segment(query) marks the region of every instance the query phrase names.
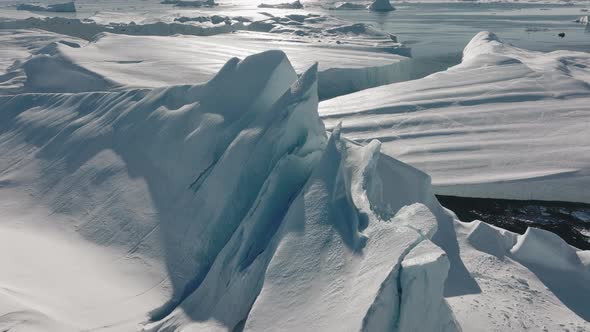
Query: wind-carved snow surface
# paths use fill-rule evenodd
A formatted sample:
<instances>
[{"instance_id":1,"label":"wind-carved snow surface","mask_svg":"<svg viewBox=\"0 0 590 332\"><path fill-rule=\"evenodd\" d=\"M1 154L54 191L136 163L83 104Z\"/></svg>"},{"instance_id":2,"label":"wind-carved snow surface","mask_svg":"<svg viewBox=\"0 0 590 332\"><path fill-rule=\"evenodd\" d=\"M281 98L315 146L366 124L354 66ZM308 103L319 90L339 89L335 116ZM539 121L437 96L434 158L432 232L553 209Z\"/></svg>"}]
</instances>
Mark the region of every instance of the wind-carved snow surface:
<instances>
[{"instance_id":1,"label":"wind-carved snow surface","mask_svg":"<svg viewBox=\"0 0 590 332\"><path fill-rule=\"evenodd\" d=\"M245 58L229 60L216 76L205 84L115 92L27 94L0 97L0 210L0 261L4 263L0 284L0 327L52 330L166 331L181 330L230 330L236 327L249 331L318 329L323 330L399 330L405 326L444 321L444 331L459 329L442 295L449 263L456 278L470 278L459 259L452 218L429 192L429 176L381 154L379 141L362 147L343 138L336 129L329 138L317 113L317 65L311 67L298 77L283 52L269 51ZM446 250L448 258L434 244L414 255L414 248L431 239ZM422 265L427 278L411 281ZM428 298L413 297L414 292L427 292Z\"/></svg>"},{"instance_id":2,"label":"wind-carved snow surface","mask_svg":"<svg viewBox=\"0 0 590 332\"><path fill-rule=\"evenodd\" d=\"M318 115L318 65L298 73L282 51L267 51L241 60L232 57L207 84L79 93L30 93L0 96L0 283L0 328L30 331L218 331L235 330L258 331L402 331L426 329L430 331L556 329L588 330L590 318L588 313L590 254L569 246L555 235L532 229L521 236L478 222L463 224L441 206L431 192L430 176L380 152L386 146L373 139L363 146L344 138L346 126L335 125L329 138ZM74 51L79 41L50 36L54 42L43 48L29 31L23 36L34 40L31 50L44 59L65 46ZM489 34L466 55L464 66L505 47ZM61 88L74 92L83 81L71 75ZM569 71L572 76L583 75L583 68ZM29 50L17 49L16 56Z\"/></svg>"},{"instance_id":3,"label":"wind-carved snow surface","mask_svg":"<svg viewBox=\"0 0 590 332\"><path fill-rule=\"evenodd\" d=\"M22 30L7 30L5 35L0 37L7 47L7 72L0 76L0 94L9 94L29 92L71 92L106 91L129 87L159 87L174 84L184 84L204 82L210 79L231 56L244 56L279 47L289 55L297 72L301 73L315 61L322 61L319 70L319 91L321 99L328 98L376 86L406 79L410 76L410 58L388 53L389 45L396 44L390 35L386 37L388 41L380 46L366 44L385 38L374 29L361 25L339 25L326 30L326 36L351 36L341 38L342 44L310 43L309 38L284 38L272 33L245 32L204 38L189 36L159 37L153 36L131 36L107 33L100 33L90 42L62 35ZM50 45L39 47L39 41L30 42L28 38L21 38L25 34L47 40ZM147 44L157 44L158 48L150 52L144 52ZM359 42L355 38L360 35L375 37Z\"/></svg>"},{"instance_id":4,"label":"wind-carved snow surface","mask_svg":"<svg viewBox=\"0 0 590 332\"><path fill-rule=\"evenodd\" d=\"M590 273L590 251L582 251L572 247L554 233L530 227L522 236L479 221L467 224L459 223L456 227L460 244L462 260L481 287L481 293L455 297L448 299L452 309L464 330L472 331L487 330L559 330L567 328L572 331L585 331L590 329L590 312L588 304Z\"/></svg>"},{"instance_id":5,"label":"wind-carved snow surface","mask_svg":"<svg viewBox=\"0 0 590 332\"><path fill-rule=\"evenodd\" d=\"M217 15L176 16L169 14L157 19L148 19L135 16L126 16L122 19L113 18L103 12L84 19L65 17L30 17L25 19L3 18L1 28L3 33L17 35L24 30L40 29L63 35L63 39L83 39L89 41L75 44L59 44L39 50L30 56L17 59L8 72L0 74L0 94L32 92L81 92L113 90L120 87L159 87L174 84L191 84L204 82L211 78L231 56L244 56L271 49L284 49L291 58L299 74L314 61L320 62L319 90L321 100L369 88L409 79L411 74L410 49L397 41L397 37L365 23L350 23L331 16L302 12L274 14L263 12L243 16ZM79 83L74 91L68 91L70 79ZM158 44L158 48L145 53L146 44ZM24 43L20 47L26 49L30 47ZM209 38L197 38L191 36L206 36ZM24 87L17 85L26 80ZM25 65L35 69L27 71ZM130 20L137 17L137 22Z\"/></svg>"},{"instance_id":6,"label":"wind-carved snow surface","mask_svg":"<svg viewBox=\"0 0 590 332\"><path fill-rule=\"evenodd\" d=\"M343 121L342 134L356 141L366 142L376 138L383 142L383 152L430 173L436 193L472 197L482 197L590 202L590 146L586 142L590 141L590 55L582 52L560 51L541 53L517 48L503 42L493 33L481 32L464 48L462 64L422 79L373 88L322 102L320 106L320 113L328 129Z\"/></svg>"}]
</instances>

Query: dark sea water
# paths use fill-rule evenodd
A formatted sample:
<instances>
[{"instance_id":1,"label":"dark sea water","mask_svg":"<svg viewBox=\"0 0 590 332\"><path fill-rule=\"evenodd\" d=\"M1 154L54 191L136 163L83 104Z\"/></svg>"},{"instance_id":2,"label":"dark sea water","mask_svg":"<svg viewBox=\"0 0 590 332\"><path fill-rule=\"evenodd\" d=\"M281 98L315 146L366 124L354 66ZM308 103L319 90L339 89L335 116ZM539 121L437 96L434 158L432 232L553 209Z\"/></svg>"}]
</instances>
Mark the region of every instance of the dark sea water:
<instances>
[{"instance_id":1,"label":"dark sea water","mask_svg":"<svg viewBox=\"0 0 590 332\"><path fill-rule=\"evenodd\" d=\"M481 220L487 223L521 234L525 232L528 227L534 227L547 230L557 234L571 245L584 250L590 250L590 220L583 220L590 217L590 204L562 202L532 201L522 201L497 199L465 198L450 196L437 196L440 203L447 208L455 212L461 221L468 222L475 220Z\"/></svg>"}]
</instances>

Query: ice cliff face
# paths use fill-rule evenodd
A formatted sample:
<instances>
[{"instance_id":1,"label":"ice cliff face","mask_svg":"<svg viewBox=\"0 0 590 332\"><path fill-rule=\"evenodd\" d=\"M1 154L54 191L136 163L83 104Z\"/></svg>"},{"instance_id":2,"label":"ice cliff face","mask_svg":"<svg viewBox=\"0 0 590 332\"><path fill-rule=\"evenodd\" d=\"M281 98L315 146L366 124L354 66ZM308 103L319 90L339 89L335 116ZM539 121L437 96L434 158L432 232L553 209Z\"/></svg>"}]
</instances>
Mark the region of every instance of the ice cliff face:
<instances>
[{"instance_id":1,"label":"ice cliff face","mask_svg":"<svg viewBox=\"0 0 590 332\"><path fill-rule=\"evenodd\" d=\"M378 140L362 146L344 139L336 129L329 138L317 113L317 66L313 66L298 77L283 52L269 51L240 60L232 58L211 81L204 85L75 94L28 94L0 97L1 156L0 163L3 191L14 193L25 187L36 204L70 221L59 226L117 254L118 260L141 262L132 276L137 280L138 294L122 300L119 292L100 291L100 302L129 303L141 300L146 312L97 306L80 321L74 309L52 315L27 306L22 310L79 329L108 325L115 330L120 322L143 322L145 331L207 330L286 331L319 330L405 331L426 324L442 331L460 330L443 296L449 264L461 272L451 217L440 207L429 190L429 176L381 154ZM79 275L65 273L59 277L66 280L62 293L75 293ZM89 306L96 300L88 296L81 302Z\"/></svg>"}]
</instances>

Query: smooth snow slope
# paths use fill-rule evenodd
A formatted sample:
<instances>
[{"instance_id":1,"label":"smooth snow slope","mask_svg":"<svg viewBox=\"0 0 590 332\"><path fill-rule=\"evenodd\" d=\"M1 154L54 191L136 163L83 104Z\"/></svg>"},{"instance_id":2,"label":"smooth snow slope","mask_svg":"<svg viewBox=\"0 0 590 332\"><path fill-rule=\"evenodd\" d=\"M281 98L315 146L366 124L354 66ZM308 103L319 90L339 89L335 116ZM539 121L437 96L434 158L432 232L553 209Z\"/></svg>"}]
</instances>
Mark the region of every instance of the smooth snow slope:
<instances>
[{"instance_id":1,"label":"smooth snow slope","mask_svg":"<svg viewBox=\"0 0 590 332\"><path fill-rule=\"evenodd\" d=\"M382 140L384 152L431 174L436 193L451 195L521 199L559 200L590 203L590 92L590 54L577 52L561 51L542 53L524 50L502 43L493 33L481 32L464 49L462 64L419 80L389 85L363 91L322 102L320 106L320 113L328 128L332 128L339 122L343 122L342 135L357 141L376 139Z\"/></svg>"}]
</instances>

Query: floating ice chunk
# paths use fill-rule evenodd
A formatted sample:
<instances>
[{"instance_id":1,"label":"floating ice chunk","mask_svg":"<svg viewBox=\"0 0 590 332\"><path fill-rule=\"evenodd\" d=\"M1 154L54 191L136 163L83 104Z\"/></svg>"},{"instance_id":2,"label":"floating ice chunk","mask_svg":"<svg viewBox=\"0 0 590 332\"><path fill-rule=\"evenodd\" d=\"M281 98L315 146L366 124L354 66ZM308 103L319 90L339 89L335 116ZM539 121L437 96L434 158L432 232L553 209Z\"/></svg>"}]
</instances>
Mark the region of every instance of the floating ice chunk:
<instances>
[{"instance_id":1,"label":"floating ice chunk","mask_svg":"<svg viewBox=\"0 0 590 332\"><path fill-rule=\"evenodd\" d=\"M165 4L173 4L174 6L181 7L212 7L217 6L217 2L216 4L214 0L165 0L160 3Z\"/></svg>"},{"instance_id":2,"label":"floating ice chunk","mask_svg":"<svg viewBox=\"0 0 590 332\"><path fill-rule=\"evenodd\" d=\"M590 222L590 212L586 211L575 211L570 214L573 216L573 217L584 222Z\"/></svg>"},{"instance_id":3,"label":"floating ice chunk","mask_svg":"<svg viewBox=\"0 0 590 332\"><path fill-rule=\"evenodd\" d=\"M330 8L332 10L354 10L367 9L368 5L366 4L358 3L344 2L340 2L342 3L337 3L335 6Z\"/></svg>"},{"instance_id":4,"label":"floating ice chunk","mask_svg":"<svg viewBox=\"0 0 590 332\"><path fill-rule=\"evenodd\" d=\"M374 0L372 4L370 5L369 5L368 9L372 11L384 12L391 11L395 10L395 9L391 4L389 0Z\"/></svg>"},{"instance_id":5,"label":"floating ice chunk","mask_svg":"<svg viewBox=\"0 0 590 332\"><path fill-rule=\"evenodd\" d=\"M295 2L272 4L262 3L258 5L258 8L268 8L287 9L300 9L304 8L303 4L298 0L293 1Z\"/></svg>"},{"instance_id":6,"label":"floating ice chunk","mask_svg":"<svg viewBox=\"0 0 590 332\"><path fill-rule=\"evenodd\" d=\"M583 25L588 25L589 23L589 18L590 16L586 15L587 16L582 16L575 21L576 23L585 24Z\"/></svg>"},{"instance_id":7,"label":"floating ice chunk","mask_svg":"<svg viewBox=\"0 0 590 332\"><path fill-rule=\"evenodd\" d=\"M54 12L76 12L75 2L71 2L56 4L43 5L37 4L21 4L16 7L17 10L35 11Z\"/></svg>"}]
</instances>

